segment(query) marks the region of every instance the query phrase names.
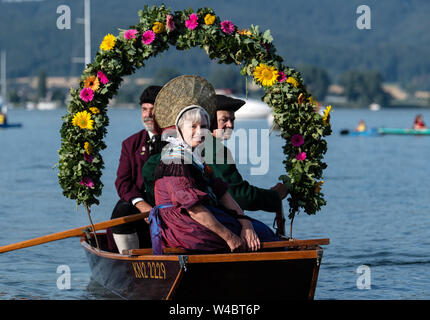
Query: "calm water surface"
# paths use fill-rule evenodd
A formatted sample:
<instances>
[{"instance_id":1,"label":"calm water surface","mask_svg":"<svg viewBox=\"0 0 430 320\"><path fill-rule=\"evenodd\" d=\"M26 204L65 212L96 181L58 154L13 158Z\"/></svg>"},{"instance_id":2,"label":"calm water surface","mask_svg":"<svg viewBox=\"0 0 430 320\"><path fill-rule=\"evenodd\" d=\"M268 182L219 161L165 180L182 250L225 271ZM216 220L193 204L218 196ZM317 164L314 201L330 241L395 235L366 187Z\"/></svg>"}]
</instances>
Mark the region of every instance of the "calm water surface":
<instances>
[{"instance_id":1,"label":"calm water surface","mask_svg":"<svg viewBox=\"0 0 430 320\"><path fill-rule=\"evenodd\" d=\"M425 122L430 122L430 110L383 110L376 112L365 110L335 110L332 116L333 135L327 138L329 149L325 158L328 167L325 172L323 191L328 204L317 215L311 216L301 213L294 221L294 237L299 238L330 238L331 244L325 247L315 299L430 299L430 196L429 162L430 156L430 137L405 136L359 137L340 136L339 131L344 128L352 128L363 118L370 127L410 127L416 113L423 113ZM61 117L67 111L63 109L51 111L10 110L10 122L22 122L23 128L0 130L0 246L88 224L86 213L81 207L76 210L75 202L64 197L58 184L56 167L60 138ZM66 239L0 255L0 299L111 299L116 298L92 280L85 254L77 239ZM103 177L104 189L100 205L92 208L93 221L97 222L108 220L117 198L114 183L122 140L140 129L139 110L111 110L109 132L106 138L107 148L103 152L106 167ZM275 184L278 176L283 173L282 158L282 139L273 134L270 138L270 172L264 176L250 176L250 166L240 165L240 171L251 183L268 188ZM71 273L71 290L57 289L57 268L62 265L69 266ZM362 265L370 266L371 289L359 289L357 268ZM268 128L265 120L237 122L237 128ZM250 214L271 226L273 214L257 212ZM288 204L285 199L284 206L286 210Z\"/></svg>"}]
</instances>

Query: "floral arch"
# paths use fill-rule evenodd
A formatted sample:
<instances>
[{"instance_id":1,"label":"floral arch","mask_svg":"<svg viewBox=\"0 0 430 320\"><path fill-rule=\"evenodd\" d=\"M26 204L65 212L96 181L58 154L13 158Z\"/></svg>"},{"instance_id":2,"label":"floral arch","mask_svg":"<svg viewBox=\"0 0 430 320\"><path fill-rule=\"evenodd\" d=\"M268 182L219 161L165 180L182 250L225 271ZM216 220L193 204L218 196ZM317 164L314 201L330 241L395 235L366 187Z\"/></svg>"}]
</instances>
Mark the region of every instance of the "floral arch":
<instances>
[{"instance_id":1,"label":"floral arch","mask_svg":"<svg viewBox=\"0 0 430 320\"><path fill-rule=\"evenodd\" d=\"M283 64L283 59L277 55L269 29L262 34L257 26L253 26L248 30L240 30L231 21L219 19L211 8L191 9L174 12L162 5L151 7L145 6L144 10L139 11L139 22L127 30L121 30L118 36L109 34L105 36L93 62L87 65L81 77L78 89L71 89L71 100L68 106L61 130L62 145L59 151L59 182L66 197L77 200L78 205L83 204L89 212L90 205L99 204L97 197L101 195L103 186L101 179L104 163L100 152L107 147L103 140L109 122L106 109L110 99L116 94L124 76L132 74L136 69L144 67L145 60L166 50L171 46L175 46L177 50L185 50L198 46L206 51L210 59L217 59L218 63L237 64L242 75L252 77L254 82L263 87L265 93L262 100L272 107L275 123L279 126L281 136L286 140L283 149L285 156L284 164L287 174L278 178L289 185L289 218L293 219L301 208L308 214L315 214L326 202L321 191L323 172L327 165L322 161L327 148L325 137L331 133L329 107L323 116L316 111L315 102L305 88L301 74L297 71Z\"/></svg>"}]
</instances>

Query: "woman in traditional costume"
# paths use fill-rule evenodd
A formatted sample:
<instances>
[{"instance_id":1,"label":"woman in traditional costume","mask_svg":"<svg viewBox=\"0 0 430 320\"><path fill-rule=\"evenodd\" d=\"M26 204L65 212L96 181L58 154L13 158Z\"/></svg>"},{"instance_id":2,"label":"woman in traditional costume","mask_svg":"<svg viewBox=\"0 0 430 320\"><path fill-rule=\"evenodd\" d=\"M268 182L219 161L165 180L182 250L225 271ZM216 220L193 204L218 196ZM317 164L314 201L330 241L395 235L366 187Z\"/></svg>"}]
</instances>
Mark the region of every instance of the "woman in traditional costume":
<instances>
[{"instance_id":1,"label":"woman in traditional costume","mask_svg":"<svg viewBox=\"0 0 430 320\"><path fill-rule=\"evenodd\" d=\"M201 154L205 136L209 134L210 121L216 110L216 101L215 90L205 79L195 76L182 76L172 80L164 86L158 95L154 105L154 115L159 127L164 128L175 126L177 135L166 138L168 143L163 149L160 161L154 173L155 181L154 193L156 205L150 215L152 245L155 254L162 254L162 247L176 247L188 250L201 251L249 250L255 251L260 248L261 242L278 240L273 231L261 222L244 215L243 211L227 191L228 185L219 178L215 178L209 166L205 164Z\"/></svg>"}]
</instances>

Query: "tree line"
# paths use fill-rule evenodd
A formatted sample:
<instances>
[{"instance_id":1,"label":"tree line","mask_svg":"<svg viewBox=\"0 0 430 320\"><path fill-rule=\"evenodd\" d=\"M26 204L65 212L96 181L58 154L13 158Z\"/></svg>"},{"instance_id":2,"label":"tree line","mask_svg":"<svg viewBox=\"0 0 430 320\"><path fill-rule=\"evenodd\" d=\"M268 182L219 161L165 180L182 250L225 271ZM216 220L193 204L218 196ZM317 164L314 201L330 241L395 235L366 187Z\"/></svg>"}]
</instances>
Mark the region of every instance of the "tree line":
<instances>
[{"instance_id":1,"label":"tree line","mask_svg":"<svg viewBox=\"0 0 430 320\"><path fill-rule=\"evenodd\" d=\"M384 106L389 106L390 102L390 97L383 89L382 85L384 80L380 72L369 70L349 70L340 75L336 83L343 87L344 91L344 96L348 102L354 105L366 107L372 103L377 103ZM228 89L233 95L255 98L261 97L263 93L262 89L256 90L249 90L252 79L245 79L233 66L220 66L214 69L207 75L203 75L218 89ZM48 75L45 70L40 70L38 77L36 89L27 88L24 90L20 90L15 86L11 86L8 95L8 102L18 104L29 101L36 102L47 99L53 101L57 101L62 105L64 104L69 90L68 88L58 88L48 89L46 84ZM300 65L297 69L301 72L306 86L309 91L317 101L324 102L327 97L329 86L334 83L326 70L320 67L309 65ZM118 94L115 98L116 104L132 103L136 103L139 99L141 92L144 88L132 82L120 88ZM182 74L178 69L166 67L161 67L155 72L151 82L147 85L162 85Z\"/></svg>"}]
</instances>

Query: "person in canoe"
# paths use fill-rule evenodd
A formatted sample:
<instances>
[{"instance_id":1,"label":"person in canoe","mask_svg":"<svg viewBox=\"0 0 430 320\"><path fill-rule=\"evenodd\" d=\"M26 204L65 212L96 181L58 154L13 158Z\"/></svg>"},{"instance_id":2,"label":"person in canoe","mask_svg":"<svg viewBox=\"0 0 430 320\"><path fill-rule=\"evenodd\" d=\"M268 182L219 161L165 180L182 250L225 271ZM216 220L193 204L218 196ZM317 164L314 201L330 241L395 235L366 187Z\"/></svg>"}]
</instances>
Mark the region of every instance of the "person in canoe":
<instances>
[{"instance_id":1,"label":"person in canoe","mask_svg":"<svg viewBox=\"0 0 430 320\"><path fill-rule=\"evenodd\" d=\"M278 239L271 229L262 223L245 215L240 207L227 191L229 186L221 179L214 176L210 167L206 165L201 154L205 133L210 126L210 119L215 116L216 104L215 90L209 82L199 76L181 76L172 80L163 87L156 99L154 106L155 119L161 128L176 127L176 137L171 136L166 138L168 143L161 153L161 159L154 172L155 185L154 192L156 206L152 210L149 218L152 243L154 254L162 254L162 247L175 247L196 251L241 250L245 249L253 251L258 250L262 241L274 241Z\"/></svg>"},{"instance_id":2,"label":"person in canoe","mask_svg":"<svg viewBox=\"0 0 430 320\"><path fill-rule=\"evenodd\" d=\"M423 118L421 114L420 114L416 116L414 121L413 128L416 130L420 130L427 129L427 128L424 122L423 123Z\"/></svg>"},{"instance_id":3,"label":"person in canoe","mask_svg":"<svg viewBox=\"0 0 430 320\"><path fill-rule=\"evenodd\" d=\"M141 117L144 129L134 134L123 141L115 185L120 198L112 212L111 219L118 218L142 212L146 212L152 209L152 205L146 201L145 188L140 172L141 168L151 154L152 143L157 132L157 125L153 118L153 112L155 99L162 86L150 86L142 92L140 99ZM111 228L115 245L120 253L126 249L133 249L151 246L148 224L142 220L138 221L119 225Z\"/></svg>"},{"instance_id":4,"label":"person in canoe","mask_svg":"<svg viewBox=\"0 0 430 320\"><path fill-rule=\"evenodd\" d=\"M4 107L2 107L0 111L0 125L6 125L7 123L7 109Z\"/></svg>"},{"instance_id":5,"label":"person in canoe","mask_svg":"<svg viewBox=\"0 0 430 320\"><path fill-rule=\"evenodd\" d=\"M361 119L355 129L356 132L363 132L367 130L367 127L364 121L364 120Z\"/></svg>"}]
</instances>

